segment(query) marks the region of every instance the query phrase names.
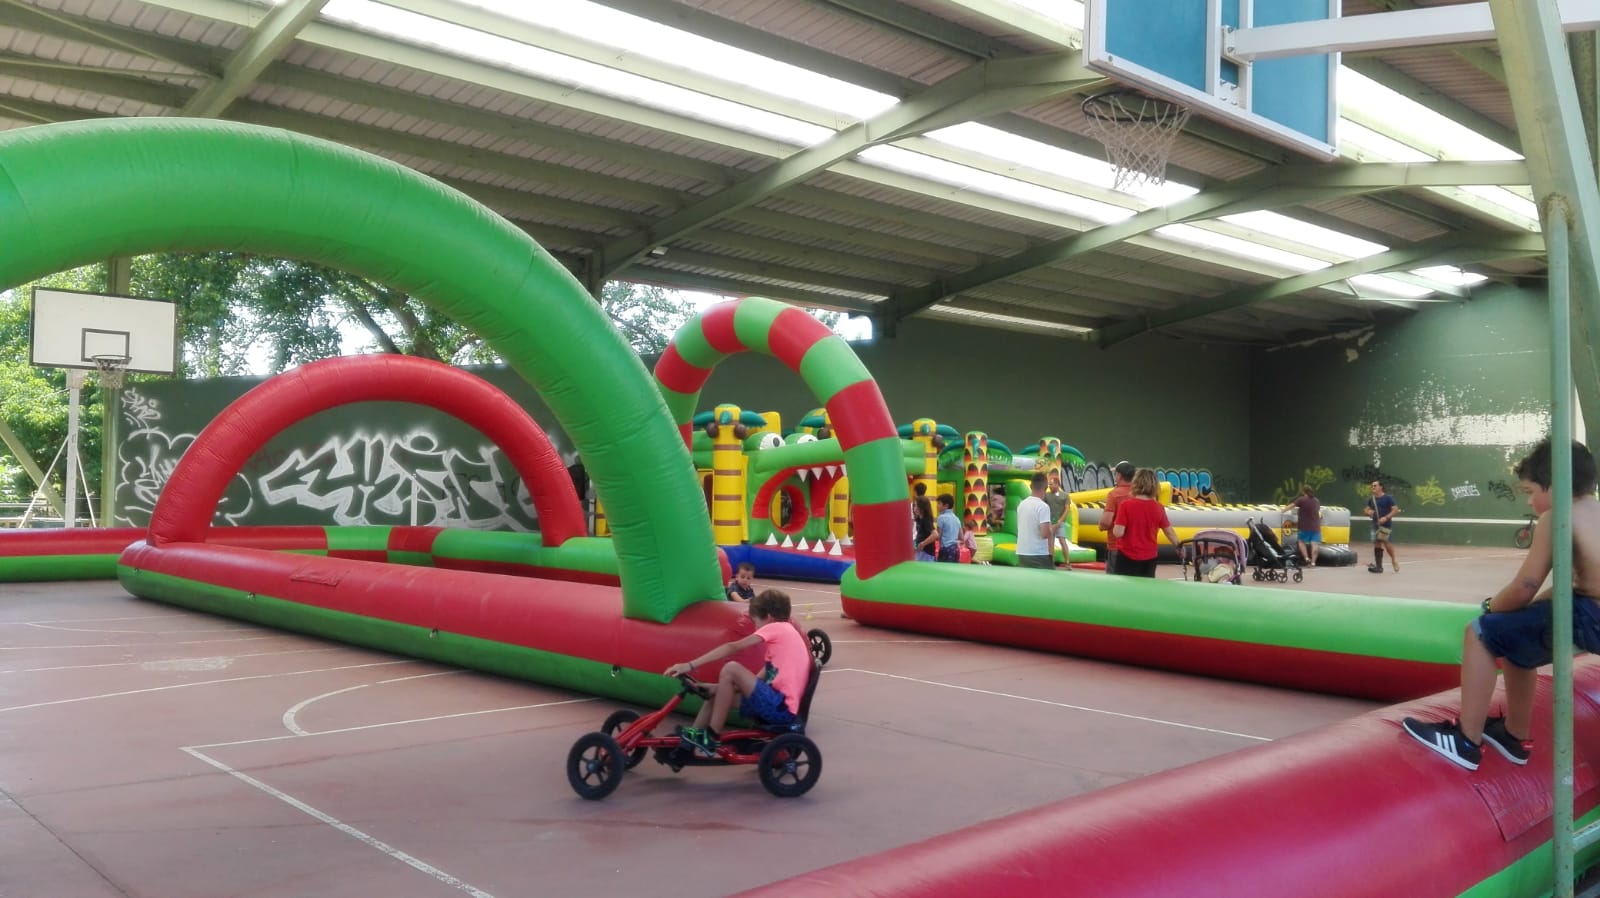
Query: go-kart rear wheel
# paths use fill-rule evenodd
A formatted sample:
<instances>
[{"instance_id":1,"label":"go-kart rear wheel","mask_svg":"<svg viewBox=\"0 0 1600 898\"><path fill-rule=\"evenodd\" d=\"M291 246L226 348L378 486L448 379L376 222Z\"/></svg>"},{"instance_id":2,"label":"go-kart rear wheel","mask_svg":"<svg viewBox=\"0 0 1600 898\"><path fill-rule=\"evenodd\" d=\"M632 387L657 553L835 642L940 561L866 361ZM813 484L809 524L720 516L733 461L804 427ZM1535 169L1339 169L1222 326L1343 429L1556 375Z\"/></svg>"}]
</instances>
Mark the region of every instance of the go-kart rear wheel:
<instances>
[{"instance_id":1,"label":"go-kart rear wheel","mask_svg":"<svg viewBox=\"0 0 1600 898\"><path fill-rule=\"evenodd\" d=\"M630 709L622 709L611 714L605 721L602 727L601 732L616 738L621 732L640 717L639 713ZM633 769L646 757L647 751L644 747L639 747L627 753L625 763L626 769Z\"/></svg>"},{"instance_id":2,"label":"go-kart rear wheel","mask_svg":"<svg viewBox=\"0 0 1600 898\"><path fill-rule=\"evenodd\" d=\"M831 657L832 651L831 640L826 632L819 628L815 628L806 632L811 653L818 666L825 666Z\"/></svg>"},{"instance_id":3,"label":"go-kart rear wheel","mask_svg":"<svg viewBox=\"0 0 1600 898\"><path fill-rule=\"evenodd\" d=\"M791 733L779 736L765 746L761 753L758 764L759 777L763 786L772 794L779 797L795 797L805 794L814 786L822 771L822 759L817 745L806 736Z\"/></svg>"},{"instance_id":4,"label":"go-kart rear wheel","mask_svg":"<svg viewBox=\"0 0 1600 898\"><path fill-rule=\"evenodd\" d=\"M615 739L606 733L594 732L586 734L576 741L569 752L567 763L567 772L570 785L582 799L599 800L610 794L620 783L626 769L623 754Z\"/></svg>"}]
</instances>

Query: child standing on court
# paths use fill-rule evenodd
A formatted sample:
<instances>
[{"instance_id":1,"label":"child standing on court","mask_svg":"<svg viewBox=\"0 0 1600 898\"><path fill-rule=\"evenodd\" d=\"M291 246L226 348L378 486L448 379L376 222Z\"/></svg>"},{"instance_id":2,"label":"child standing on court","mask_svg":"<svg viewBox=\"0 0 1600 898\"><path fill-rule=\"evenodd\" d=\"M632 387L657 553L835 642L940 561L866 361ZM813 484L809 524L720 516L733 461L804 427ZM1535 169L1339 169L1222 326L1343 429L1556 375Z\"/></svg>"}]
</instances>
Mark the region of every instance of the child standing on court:
<instances>
[{"instance_id":1,"label":"child standing on court","mask_svg":"<svg viewBox=\"0 0 1600 898\"><path fill-rule=\"evenodd\" d=\"M1429 723L1407 717L1403 728L1426 747L1467 770L1477 770L1485 741L1514 765L1526 764L1531 754L1531 728L1537 668L1552 661L1552 586L1540 589L1553 566L1551 507L1552 459L1548 437L1512 469L1539 520L1529 552L1510 583L1482 602L1483 614L1464 631L1460 717L1455 723ZM1600 650L1600 573L1600 501L1595 500L1596 463L1588 448L1576 442L1572 446L1573 638L1576 646L1592 653ZM1496 659L1503 659L1506 698L1504 716L1488 717L1496 680Z\"/></svg>"},{"instance_id":2,"label":"child standing on court","mask_svg":"<svg viewBox=\"0 0 1600 898\"><path fill-rule=\"evenodd\" d=\"M755 596L753 581L755 572L752 562L742 562L737 566L734 576L725 589L726 598L730 601L751 601Z\"/></svg>"},{"instance_id":3,"label":"child standing on court","mask_svg":"<svg viewBox=\"0 0 1600 898\"><path fill-rule=\"evenodd\" d=\"M697 667L733 656L757 644L764 644L765 666L759 676L738 663L723 665L716 684L708 686L712 697L703 703L692 726L680 730L684 743L708 758L715 755L719 742L718 726L724 724L736 698L740 714L767 724L780 725L795 721L814 664L807 640L790 620L791 602L786 593L767 588L749 603L748 614L757 629L751 635L719 645L691 661L674 664L665 670L667 677L694 672Z\"/></svg>"}]
</instances>

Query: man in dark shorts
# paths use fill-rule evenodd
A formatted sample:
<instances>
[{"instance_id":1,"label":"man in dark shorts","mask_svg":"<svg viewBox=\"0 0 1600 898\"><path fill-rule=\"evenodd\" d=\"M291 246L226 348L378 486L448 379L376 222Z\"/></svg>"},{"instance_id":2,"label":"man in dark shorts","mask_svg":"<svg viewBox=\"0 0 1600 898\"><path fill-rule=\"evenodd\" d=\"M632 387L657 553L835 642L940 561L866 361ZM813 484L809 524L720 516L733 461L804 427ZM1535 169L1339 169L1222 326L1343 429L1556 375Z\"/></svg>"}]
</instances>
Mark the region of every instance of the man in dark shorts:
<instances>
[{"instance_id":1,"label":"man in dark shorts","mask_svg":"<svg viewBox=\"0 0 1600 898\"><path fill-rule=\"evenodd\" d=\"M1405 730L1422 744L1457 765L1473 771L1478 768L1485 742L1513 764L1526 765L1531 753L1531 729L1537 669L1553 660L1551 587L1540 589L1553 566L1551 507L1552 459L1548 438L1513 468L1521 489L1539 519L1532 545L1512 582L1482 602L1483 614L1466 629L1463 646L1460 717L1457 723L1430 723L1407 717L1403 722ZM1583 444L1574 443L1572 451L1573 641L1584 651L1600 653L1600 592L1600 503L1594 496L1597 475L1594 458ZM1487 716L1496 685L1496 659L1504 659L1505 698L1504 716Z\"/></svg>"}]
</instances>

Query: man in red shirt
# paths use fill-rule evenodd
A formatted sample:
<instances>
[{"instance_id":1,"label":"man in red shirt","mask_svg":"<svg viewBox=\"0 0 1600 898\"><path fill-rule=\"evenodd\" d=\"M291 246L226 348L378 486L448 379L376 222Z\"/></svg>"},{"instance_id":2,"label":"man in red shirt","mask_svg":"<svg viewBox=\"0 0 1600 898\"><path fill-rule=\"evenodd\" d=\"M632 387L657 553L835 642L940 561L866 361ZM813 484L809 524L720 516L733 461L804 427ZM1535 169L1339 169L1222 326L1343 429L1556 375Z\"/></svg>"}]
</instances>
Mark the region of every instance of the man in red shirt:
<instances>
[{"instance_id":1,"label":"man in red shirt","mask_svg":"<svg viewBox=\"0 0 1600 898\"><path fill-rule=\"evenodd\" d=\"M1117 463L1113 469L1115 483L1107 497L1104 509L1099 521L1099 529L1105 532L1107 550L1106 573L1114 573L1117 556L1117 539L1112 532L1118 506L1131 495L1131 482L1136 469L1131 462L1124 460Z\"/></svg>"}]
</instances>

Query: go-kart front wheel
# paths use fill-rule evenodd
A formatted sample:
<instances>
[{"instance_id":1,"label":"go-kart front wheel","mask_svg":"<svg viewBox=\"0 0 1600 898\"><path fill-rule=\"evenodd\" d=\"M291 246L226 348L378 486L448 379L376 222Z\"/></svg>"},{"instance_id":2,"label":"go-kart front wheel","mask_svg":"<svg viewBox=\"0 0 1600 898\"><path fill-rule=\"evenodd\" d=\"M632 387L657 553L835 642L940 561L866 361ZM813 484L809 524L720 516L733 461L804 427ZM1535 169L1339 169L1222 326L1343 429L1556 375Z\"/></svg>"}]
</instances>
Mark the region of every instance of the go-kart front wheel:
<instances>
[{"instance_id":1,"label":"go-kart front wheel","mask_svg":"<svg viewBox=\"0 0 1600 898\"><path fill-rule=\"evenodd\" d=\"M811 739L800 734L788 733L780 736L765 746L758 761L759 776L762 784L771 794L780 797L795 797L805 794L815 785L822 771L822 760L819 749Z\"/></svg>"},{"instance_id":2,"label":"go-kart front wheel","mask_svg":"<svg viewBox=\"0 0 1600 898\"><path fill-rule=\"evenodd\" d=\"M569 784L580 797L589 800L599 800L609 795L620 783L625 771L625 763L622 751L614 738L606 733L594 732L583 735L573 746L568 754L567 769Z\"/></svg>"},{"instance_id":3,"label":"go-kart front wheel","mask_svg":"<svg viewBox=\"0 0 1600 898\"><path fill-rule=\"evenodd\" d=\"M630 709L623 709L614 712L606 718L600 731L616 739L619 734L640 717L639 713ZM626 769L633 769L646 757L647 751L644 747L638 747L627 753L625 763Z\"/></svg>"}]
</instances>

